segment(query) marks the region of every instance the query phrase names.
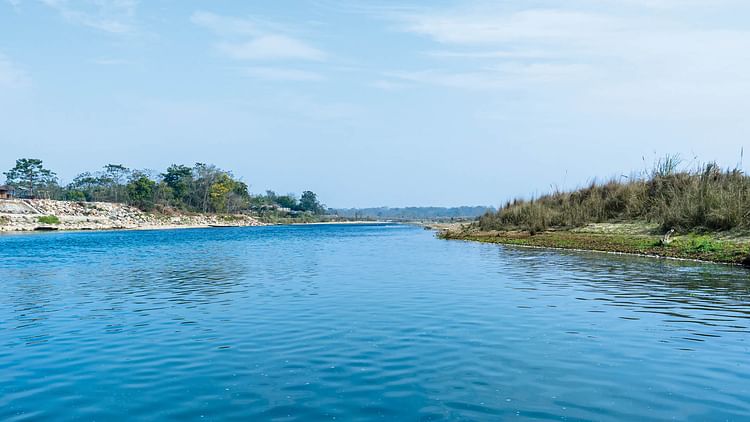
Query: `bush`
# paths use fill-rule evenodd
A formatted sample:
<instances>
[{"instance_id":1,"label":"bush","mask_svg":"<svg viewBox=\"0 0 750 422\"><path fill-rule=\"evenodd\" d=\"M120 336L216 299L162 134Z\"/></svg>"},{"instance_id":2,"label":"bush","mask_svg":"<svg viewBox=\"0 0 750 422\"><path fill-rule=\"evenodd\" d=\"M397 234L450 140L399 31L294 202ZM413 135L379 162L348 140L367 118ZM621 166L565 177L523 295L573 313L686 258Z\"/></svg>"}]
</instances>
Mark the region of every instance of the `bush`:
<instances>
[{"instance_id":1,"label":"bush","mask_svg":"<svg viewBox=\"0 0 750 422\"><path fill-rule=\"evenodd\" d=\"M65 196L65 200L70 201L80 202L87 201L87 197L84 192L77 190L71 190L66 192Z\"/></svg>"},{"instance_id":2,"label":"bush","mask_svg":"<svg viewBox=\"0 0 750 422\"><path fill-rule=\"evenodd\" d=\"M533 233L553 227L564 228L578 227L593 223L628 221L637 220L658 223L664 231L674 228L681 231L704 230L729 230L737 228L750 229L750 178L739 169L722 170L713 162L692 171L678 171L673 157L659 162L645 178L631 178L626 181L612 180L602 184L595 182L584 188L571 192L557 192L530 200L516 200L509 202L495 213L488 213L478 219L477 226L482 230L527 230Z\"/></svg>"},{"instance_id":3,"label":"bush","mask_svg":"<svg viewBox=\"0 0 750 422\"><path fill-rule=\"evenodd\" d=\"M53 215L48 215L50 216L41 216L37 219L39 223L46 224L60 224L60 221L58 217Z\"/></svg>"},{"instance_id":4,"label":"bush","mask_svg":"<svg viewBox=\"0 0 750 422\"><path fill-rule=\"evenodd\" d=\"M126 189L129 204L133 205L145 211L153 210L154 204L154 191L156 186L155 182L144 175L137 175L126 185Z\"/></svg>"}]
</instances>

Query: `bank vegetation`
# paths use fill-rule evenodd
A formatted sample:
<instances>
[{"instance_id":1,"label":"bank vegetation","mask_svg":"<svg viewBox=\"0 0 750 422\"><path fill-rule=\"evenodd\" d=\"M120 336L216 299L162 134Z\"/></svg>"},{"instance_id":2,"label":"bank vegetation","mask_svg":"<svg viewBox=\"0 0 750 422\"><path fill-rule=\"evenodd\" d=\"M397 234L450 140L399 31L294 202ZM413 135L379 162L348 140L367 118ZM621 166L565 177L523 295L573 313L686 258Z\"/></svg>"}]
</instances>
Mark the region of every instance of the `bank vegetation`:
<instances>
[{"instance_id":1,"label":"bank vegetation","mask_svg":"<svg viewBox=\"0 0 750 422\"><path fill-rule=\"evenodd\" d=\"M15 198L58 200L76 202L100 202L131 205L145 211L171 214L175 212L186 213L234 214L249 213L269 218L291 218L298 217L310 220L326 213L326 209L313 191L304 191L299 197L294 194L278 194L273 191L253 195L249 192L248 185L231 172L210 164L198 163L192 165L174 164L162 171L131 169L121 164L107 164L97 171L82 172L67 183L61 183L55 172L45 167L41 159L24 158L16 161L15 166L4 173L7 184L4 188Z\"/></svg>"},{"instance_id":2,"label":"bank vegetation","mask_svg":"<svg viewBox=\"0 0 750 422\"><path fill-rule=\"evenodd\" d=\"M495 212L488 212L469 225L442 233L443 237L529 246L552 247L634 253L734 263L749 263L750 245L750 177L738 167L724 169L714 162L691 167L683 167L678 157L669 156L657 161L653 168L640 174L615 178L602 182L594 181L582 188L570 191L555 190L539 197L509 201Z\"/></svg>"}]
</instances>

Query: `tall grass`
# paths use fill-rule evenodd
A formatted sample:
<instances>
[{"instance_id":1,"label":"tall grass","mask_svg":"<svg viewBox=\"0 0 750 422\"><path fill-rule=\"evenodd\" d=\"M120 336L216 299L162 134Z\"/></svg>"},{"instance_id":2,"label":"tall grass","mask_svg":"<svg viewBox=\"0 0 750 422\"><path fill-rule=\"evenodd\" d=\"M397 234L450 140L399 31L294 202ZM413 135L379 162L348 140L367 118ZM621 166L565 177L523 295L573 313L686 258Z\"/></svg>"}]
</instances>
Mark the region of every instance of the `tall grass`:
<instances>
[{"instance_id":1,"label":"tall grass","mask_svg":"<svg viewBox=\"0 0 750 422\"><path fill-rule=\"evenodd\" d=\"M476 223L481 230L527 230L533 233L551 228L572 228L594 223L637 221L658 223L663 231L673 228L679 231L719 231L739 228L750 229L750 177L738 169L722 169L715 163L709 163L690 170L679 170L679 160L675 157L667 157L658 161L653 169L640 176L632 176L624 180L613 179L603 183L592 182L589 186L570 192L557 191L531 200L515 200L507 203L496 212L484 214Z\"/></svg>"}]
</instances>

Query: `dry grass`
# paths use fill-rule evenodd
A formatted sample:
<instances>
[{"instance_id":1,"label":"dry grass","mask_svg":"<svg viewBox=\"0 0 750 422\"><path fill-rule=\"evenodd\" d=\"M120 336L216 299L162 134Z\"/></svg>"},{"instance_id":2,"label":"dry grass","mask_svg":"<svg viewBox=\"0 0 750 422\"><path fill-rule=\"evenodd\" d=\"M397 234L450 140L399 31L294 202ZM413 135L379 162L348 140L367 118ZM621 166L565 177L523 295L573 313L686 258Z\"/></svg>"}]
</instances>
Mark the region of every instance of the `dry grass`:
<instances>
[{"instance_id":1,"label":"dry grass","mask_svg":"<svg viewBox=\"0 0 750 422\"><path fill-rule=\"evenodd\" d=\"M556 192L531 200L516 200L508 203L497 212L484 215L473 226L481 231L502 230L524 230L534 233L556 228L571 229L597 223L641 222L654 225L662 232L674 228L680 232L712 232L750 229L750 177L738 169L723 170L714 163L704 165L694 170L678 170L676 158L668 157L659 162L651 172L643 177L631 178L626 181L613 180L603 183L592 183L587 187L570 192Z\"/></svg>"}]
</instances>

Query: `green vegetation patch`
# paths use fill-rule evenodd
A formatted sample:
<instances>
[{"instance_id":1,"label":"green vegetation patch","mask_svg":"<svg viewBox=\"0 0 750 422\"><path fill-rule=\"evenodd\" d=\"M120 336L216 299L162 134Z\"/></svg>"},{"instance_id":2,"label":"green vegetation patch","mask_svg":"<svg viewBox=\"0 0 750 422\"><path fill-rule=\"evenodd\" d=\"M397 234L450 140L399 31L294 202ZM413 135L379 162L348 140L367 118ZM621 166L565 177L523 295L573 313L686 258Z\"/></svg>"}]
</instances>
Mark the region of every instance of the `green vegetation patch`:
<instances>
[{"instance_id":1,"label":"green vegetation patch","mask_svg":"<svg viewBox=\"0 0 750 422\"><path fill-rule=\"evenodd\" d=\"M557 191L530 200L518 199L507 203L496 212L487 213L478 220L474 227L481 231L525 230L534 233L556 228L606 227L603 223L635 223L655 226L660 234L675 228L678 233L750 230L750 177L740 169L723 169L713 162L694 169L678 170L678 158L668 157L657 162L653 170L642 175L613 179L603 183L592 182L589 186L572 191Z\"/></svg>"},{"instance_id":2,"label":"green vegetation patch","mask_svg":"<svg viewBox=\"0 0 750 422\"><path fill-rule=\"evenodd\" d=\"M60 219L57 216L51 215L47 216L41 216L37 218L38 222L44 224L52 224L56 225L61 223Z\"/></svg>"},{"instance_id":3,"label":"green vegetation patch","mask_svg":"<svg viewBox=\"0 0 750 422\"><path fill-rule=\"evenodd\" d=\"M549 231L532 234L520 231L490 232L455 231L442 233L440 237L447 239L456 239L513 245L612 252L637 254L684 259L691 259L734 264L745 264L750 254L750 243L740 243L717 239L710 236L689 235L677 237L668 245L662 245L660 236L582 233L567 231Z\"/></svg>"},{"instance_id":4,"label":"green vegetation patch","mask_svg":"<svg viewBox=\"0 0 750 422\"><path fill-rule=\"evenodd\" d=\"M207 163L197 163L192 166L174 164L167 168L165 172L157 174L148 170L130 169L121 164L107 164L100 171L79 173L68 185L60 185L56 173L44 167L41 159L22 158L17 160L13 168L3 173L7 179L5 183L12 185L23 198L42 198L83 202L97 202L124 203L148 212L219 214L253 213L274 210L287 214L304 213L323 215L327 213L327 208L312 191L305 191L298 197L294 194L278 195L272 190L260 195L251 195L247 184L236 177L230 172ZM97 205L85 204L90 208L97 209Z\"/></svg>"},{"instance_id":5,"label":"green vegetation patch","mask_svg":"<svg viewBox=\"0 0 750 422\"><path fill-rule=\"evenodd\" d=\"M275 225L296 224L321 223L343 221L339 216L315 214L310 212L296 213L292 214L272 211L258 213L254 218L263 223Z\"/></svg>"}]
</instances>

